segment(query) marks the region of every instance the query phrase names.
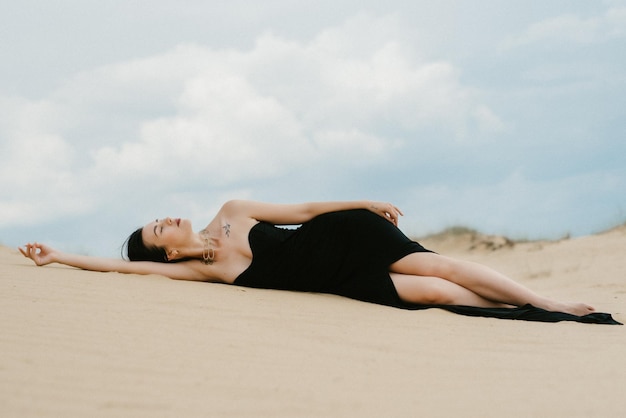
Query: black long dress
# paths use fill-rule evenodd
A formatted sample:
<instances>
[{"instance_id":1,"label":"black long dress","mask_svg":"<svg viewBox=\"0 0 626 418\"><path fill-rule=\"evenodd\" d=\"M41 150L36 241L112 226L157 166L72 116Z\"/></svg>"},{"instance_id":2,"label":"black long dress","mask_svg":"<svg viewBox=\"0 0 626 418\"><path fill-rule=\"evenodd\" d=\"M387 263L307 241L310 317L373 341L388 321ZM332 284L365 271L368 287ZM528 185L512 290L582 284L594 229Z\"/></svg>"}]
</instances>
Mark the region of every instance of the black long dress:
<instances>
[{"instance_id":1,"label":"black long dress","mask_svg":"<svg viewBox=\"0 0 626 418\"><path fill-rule=\"evenodd\" d=\"M257 224L250 230L249 241L253 255L252 263L235 281L236 285L251 287L337 294L359 300L406 309L421 309L435 307L466 315L553 322L565 320L593 323L617 323L609 314L595 313L581 317L559 312L550 312L528 305L518 308L482 308L453 305L420 305L407 303L400 299L389 274L389 265L411 253L430 251L407 237L395 226L381 217L367 210L351 210L323 214L295 229L282 228L263 222Z\"/></svg>"}]
</instances>

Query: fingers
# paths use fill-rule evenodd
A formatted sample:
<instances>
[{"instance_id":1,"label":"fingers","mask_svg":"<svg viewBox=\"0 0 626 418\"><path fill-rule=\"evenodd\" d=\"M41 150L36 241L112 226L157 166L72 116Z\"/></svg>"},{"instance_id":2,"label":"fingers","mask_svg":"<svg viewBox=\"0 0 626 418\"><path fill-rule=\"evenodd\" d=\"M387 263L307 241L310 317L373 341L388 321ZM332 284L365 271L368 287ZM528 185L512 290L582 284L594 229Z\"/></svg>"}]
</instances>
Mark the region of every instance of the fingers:
<instances>
[{"instance_id":1,"label":"fingers","mask_svg":"<svg viewBox=\"0 0 626 418\"><path fill-rule=\"evenodd\" d=\"M42 253L43 249L41 244L35 243L34 244L28 243L23 248L19 248L20 252L26 257L31 259L37 266L44 264L42 261Z\"/></svg>"},{"instance_id":2,"label":"fingers","mask_svg":"<svg viewBox=\"0 0 626 418\"><path fill-rule=\"evenodd\" d=\"M397 226L398 225L399 217L404 215L400 209L394 205L390 203L372 203L371 208L376 211L382 216Z\"/></svg>"},{"instance_id":3,"label":"fingers","mask_svg":"<svg viewBox=\"0 0 626 418\"><path fill-rule=\"evenodd\" d=\"M397 226L399 221L399 216L401 216L402 212L396 207L392 205L392 209L388 212L388 216L394 225Z\"/></svg>"},{"instance_id":4,"label":"fingers","mask_svg":"<svg viewBox=\"0 0 626 418\"><path fill-rule=\"evenodd\" d=\"M29 244L24 245L24 248L20 247L18 248L21 253L26 257L28 258L32 258L33 245L31 243L27 243Z\"/></svg>"},{"instance_id":5,"label":"fingers","mask_svg":"<svg viewBox=\"0 0 626 418\"><path fill-rule=\"evenodd\" d=\"M399 220L399 216L403 216L403 214L401 210L395 206L391 204L388 205L392 208L388 211L388 215L396 226L397 226Z\"/></svg>"},{"instance_id":6,"label":"fingers","mask_svg":"<svg viewBox=\"0 0 626 418\"><path fill-rule=\"evenodd\" d=\"M39 252L41 248L41 245L37 243L32 244L30 243L26 243L28 244L24 245L24 250L22 247L18 247L19 250L25 257L30 258L34 260L34 258Z\"/></svg>"}]
</instances>

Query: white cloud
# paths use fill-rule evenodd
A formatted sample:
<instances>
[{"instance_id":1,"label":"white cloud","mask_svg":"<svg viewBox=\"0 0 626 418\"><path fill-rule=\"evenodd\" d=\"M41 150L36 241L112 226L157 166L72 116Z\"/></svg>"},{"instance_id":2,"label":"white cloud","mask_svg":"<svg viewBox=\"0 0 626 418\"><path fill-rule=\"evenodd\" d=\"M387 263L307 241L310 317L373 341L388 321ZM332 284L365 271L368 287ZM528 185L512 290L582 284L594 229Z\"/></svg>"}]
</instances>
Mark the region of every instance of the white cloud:
<instances>
[{"instance_id":1,"label":"white cloud","mask_svg":"<svg viewBox=\"0 0 626 418\"><path fill-rule=\"evenodd\" d=\"M2 181L5 192L0 207L3 222L35 222L76 213L87 213L102 206L133 207L136 212L148 208L155 191L167 195L184 191L192 206L210 189L250 190L255 182L316 173L316 185L324 185L324 177L337 174L331 167L362 167L390 160L413 141L425 141L419 133L424 129L437 129L447 133L439 143L430 142L429 147L445 147L453 138L476 137L496 131L503 125L493 111L478 100L475 90L462 84L458 68L446 61L423 62L402 36L407 27L397 15L378 18L362 13L339 26L322 31L310 41L293 41L267 33L259 37L252 50L218 49L197 45L182 45L158 55L111 64L77 74L43 101L25 101L13 111L12 117L3 117L3 155ZM9 173L19 168L27 169L18 186L10 186ZM44 201L46 216L36 213Z\"/></svg>"},{"instance_id":2,"label":"white cloud","mask_svg":"<svg viewBox=\"0 0 626 418\"><path fill-rule=\"evenodd\" d=\"M541 21L530 25L525 32L517 36L507 38L500 45L504 50L531 44L546 43L550 45L560 45L564 43L570 43L587 45L606 41L622 37L626 34L626 7L614 7L608 9L604 14L591 17L584 17L574 14L566 14Z\"/></svg>"},{"instance_id":3,"label":"white cloud","mask_svg":"<svg viewBox=\"0 0 626 418\"><path fill-rule=\"evenodd\" d=\"M479 130L485 132L499 133L504 131L508 128L503 121L487 106L477 106L473 111L473 115L479 127Z\"/></svg>"},{"instance_id":4,"label":"white cloud","mask_svg":"<svg viewBox=\"0 0 626 418\"><path fill-rule=\"evenodd\" d=\"M157 180L164 186L201 178L204 185L213 186L249 179L284 174L285 161L290 160L295 164L304 162L296 157L309 147L291 113L272 98L259 96L245 80L236 76L211 74L194 78L188 81L181 95L179 115L143 122L139 140L125 143L120 147L100 148L95 153L95 177L114 172L116 176L130 177L136 181L146 177L152 180Z\"/></svg>"},{"instance_id":5,"label":"white cloud","mask_svg":"<svg viewBox=\"0 0 626 418\"><path fill-rule=\"evenodd\" d=\"M371 135L355 129L344 131L321 131L315 134L314 142L317 147L324 150L326 160L332 160L334 155L338 159L344 160L348 155L355 166L366 166L373 163L378 163L388 155L402 147L402 141L396 140L388 140Z\"/></svg>"},{"instance_id":6,"label":"white cloud","mask_svg":"<svg viewBox=\"0 0 626 418\"><path fill-rule=\"evenodd\" d=\"M16 99L6 99L0 102L0 136L2 140L0 146L0 226L39 222L52 219L60 215L80 213L86 210L89 205L88 201L81 196L80 184L72 170L72 164L76 156L73 147L59 135L54 133L58 125L57 118L62 114L52 103L45 101L30 102Z\"/></svg>"},{"instance_id":7,"label":"white cloud","mask_svg":"<svg viewBox=\"0 0 626 418\"><path fill-rule=\"evenodd\" d=\"M581 188L573 178L590 185L588 170L621 168L624 88L620 42L624 35L626 12L621 1L605 1L564 8L548 1L536 6L490 1L478 7L470 2L356 2L338 6L331 2L296 8L283 4L241 17L241 8L194 1L172 14L157 3L152 14L120 13L115 5L102 10L84 5L39 13L38 19L3 20L10 27L28 26L30 35L2 44L5 76L0 90L0 237L7 244L29 229L33 234L46 231L55 239L114 249L129 228L154 216L171 215L205 219L225 199L241 197L285 202L312 199L376 198L394 200L410 213L425 213L424 223L433 228L478 211L470 226L495 229L508 227L525 210L544 220L549 212L545 202L563 192L571 196L553 199L551 207L576 217L561 216L551 227L561 231L569 225L588 225L607 208L623 204L623 171L615 173L616 182ZM491 199L490 213L476 209L476 199ZM518 221L515 226L542 235L530 222ZM531 179L510 175L517 170L534 175ZM573 204L576 195L596 204ZM494 55L496 44L510 46ZM79 24L70 17L83 10ZM99 234L95 244L90 234Z\"/></svg>"},{"instance_id":8,"label":"white cloud","mask_svg":"<svg viewBox=\"0 0 626 418\"><path fill-rule=\"evenodd\" d=\"M461 84L459 70L446 61L424 62L415 59L416 52L400 39L390 38L387 32L395 32L392 27L386 32L380 22L390 25L399 25L395 19L376 19L361 15L339 28L325 31L308 43L287 42L272 35L265 35L259 41L246 66L250 79L263 92L269 92L297 114L307 130L323 125L346 130L358 126L396 125L409 130L438 126L448 128L452 136L461 136L465 134L468 122L473 119L472 108L479 105L471 90Z\"/></svg>"}]
</instances>

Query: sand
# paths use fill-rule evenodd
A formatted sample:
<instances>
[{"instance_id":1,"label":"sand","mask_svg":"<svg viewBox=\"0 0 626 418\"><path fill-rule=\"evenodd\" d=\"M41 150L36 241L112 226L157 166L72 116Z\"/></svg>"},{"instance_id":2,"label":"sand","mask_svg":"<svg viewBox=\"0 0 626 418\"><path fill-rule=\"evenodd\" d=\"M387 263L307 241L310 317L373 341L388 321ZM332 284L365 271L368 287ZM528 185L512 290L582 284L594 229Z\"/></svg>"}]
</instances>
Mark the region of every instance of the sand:
<instances>
[{"instance_id":1,"label":"sand","mask_svg":"<svg viewBox=\"0 0 626 418\"><path fill-rule=\"evenodd\" d=\"M240 288L226 285L177 281L159 277L87 272L60 266L37 267L13 249L0 249L0 417L379 417L383 416L560 417L626 417L626 327L563 322L554 324L466 317L439 310L407 311L344 299L338 296ZM553 242L508 243L485 237L458 236L434 237L421 241L433 250L491 265L541 293L561 299L584 301L626 322L626 227L596 235Z\"/></svg>"}]
</instances>

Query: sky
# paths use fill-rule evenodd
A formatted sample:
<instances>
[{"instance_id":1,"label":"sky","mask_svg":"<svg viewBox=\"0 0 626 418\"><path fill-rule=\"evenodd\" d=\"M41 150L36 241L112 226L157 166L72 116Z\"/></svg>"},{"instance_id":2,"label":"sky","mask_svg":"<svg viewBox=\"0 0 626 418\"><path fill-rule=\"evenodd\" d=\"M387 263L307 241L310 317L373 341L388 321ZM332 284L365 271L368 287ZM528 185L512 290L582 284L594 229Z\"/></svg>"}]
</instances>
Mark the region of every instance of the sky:
<instances>
[{"instance_id":1,"label":"sky","mask_svg":"<svg viewBox=\"0 0 626 418\"><path fill-rule=\"evenodd\" d=\"M405 212L400 227L410 236L423 236L457 224L518 239L550 239L594 233L626 221L626 15L626 1L545 0L457 0L317 1L97 0L0 1L0 243L14 247L35 240L81 254L118 256L124 239L136 228L162 216L190 218L198 230L206 225L224 201L237 198L282 203L327 200L390 200Z\"/></svg>"}]
</instances>

